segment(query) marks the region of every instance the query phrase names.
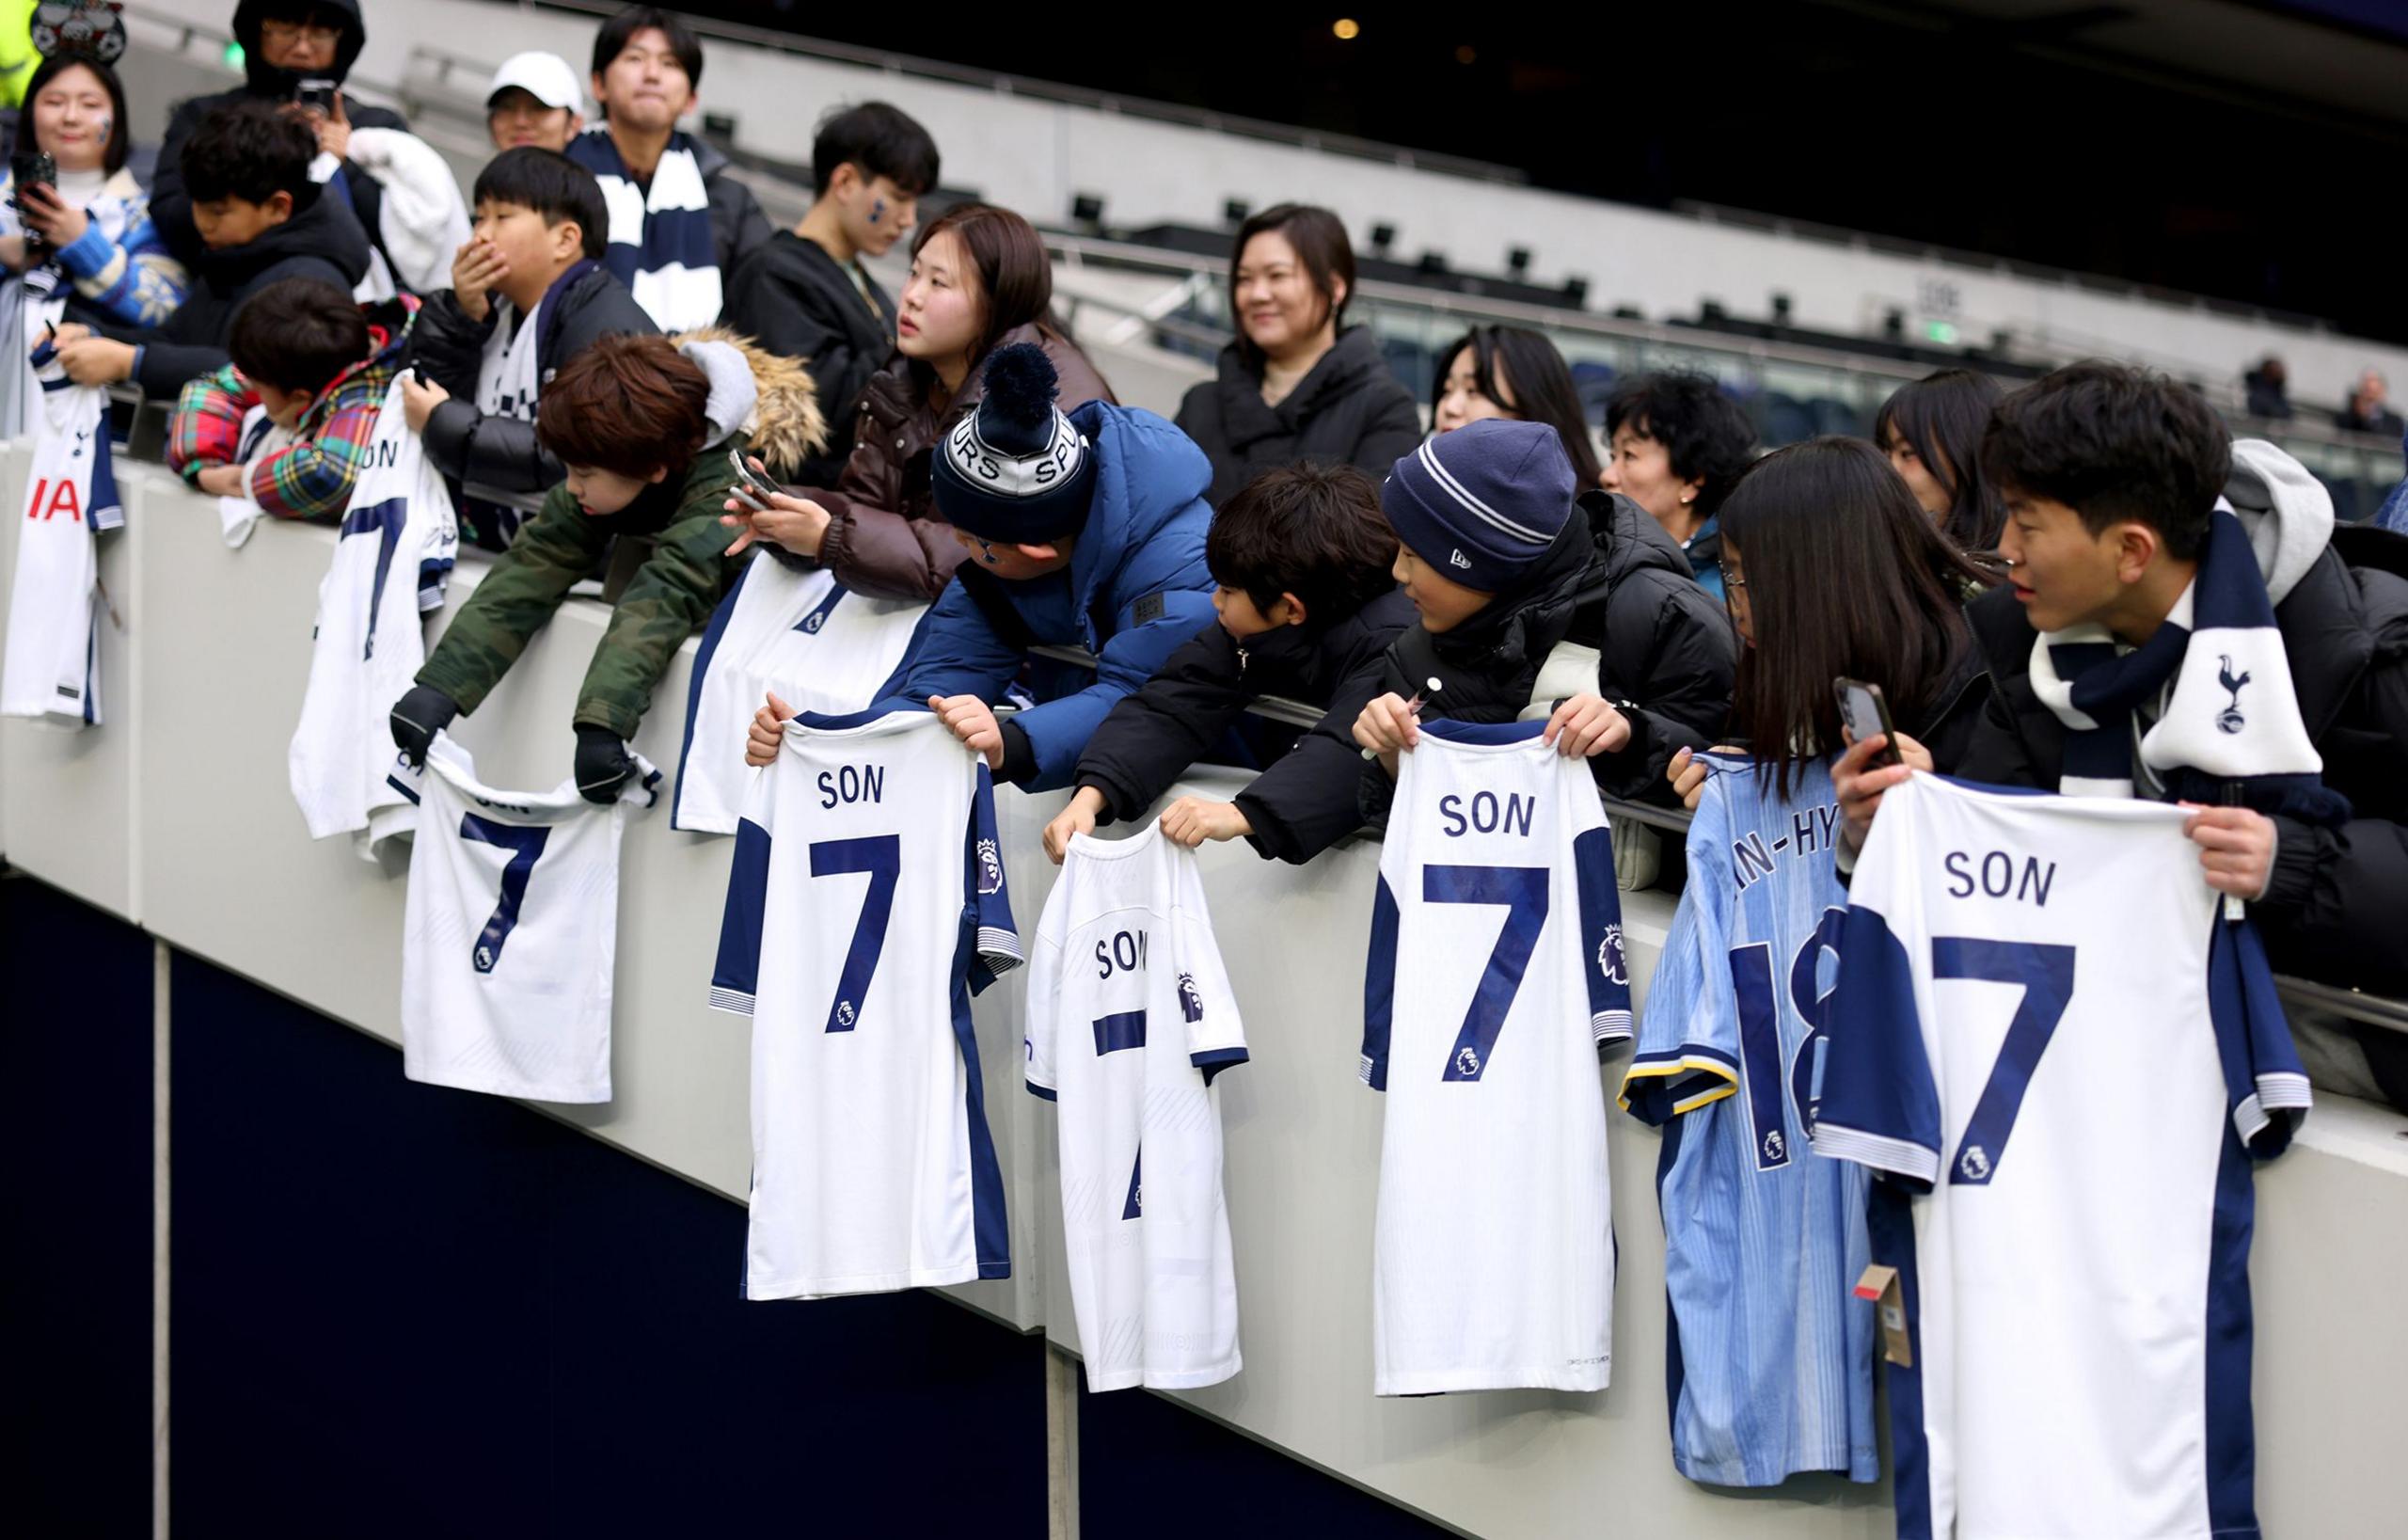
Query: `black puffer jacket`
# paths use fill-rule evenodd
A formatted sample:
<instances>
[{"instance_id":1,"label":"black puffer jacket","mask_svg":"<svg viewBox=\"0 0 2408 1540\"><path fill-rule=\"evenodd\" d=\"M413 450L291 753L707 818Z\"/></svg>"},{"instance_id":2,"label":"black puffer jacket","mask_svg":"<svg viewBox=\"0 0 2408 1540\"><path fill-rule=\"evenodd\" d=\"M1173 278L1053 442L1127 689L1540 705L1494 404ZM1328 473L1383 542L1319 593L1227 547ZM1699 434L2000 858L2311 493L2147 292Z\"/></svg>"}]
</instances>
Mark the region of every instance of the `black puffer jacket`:
<instances>
[{"instance_id":1,"label":"black puffer jacket","mask_svg":"<svg viewBox=\"0 0 2408 1540\"><path fill-rule=\"evenodd\" d=\"M1141 690L1119 702L1093 734L1079 762L1076 784L1096 788L1105 798L1101 822L1138 816L1193 764L1208 756L1255 699L1275 696L1325 708L1325 717L1234 799L1254 830L1248 841L1264 856L1301 864L1357 828L1361 821L1355 785L1362 761L1351 739L1351 726L1366 704L1383 690L1388 644L1415 619L1412 606L1401 591L1390 591L1326 627L1285 627L1240 644L1216 623L1179 649Z\"/></svg>"},{"instance_id":2,"label":"black puffer jacket","mask_svg":"<svg viewBox=\"0 0 2408 1540\"><path fill-rule=\"evenodd\" d=\"M1177 425L1204 449L1214 469L1207 499L1217 508L1259 471L1306 462L1355 465L1379 480L1424 437L1414 395L1393 375L1368 327L1351 327L1340 332L1334 346L1275 408L1263 404L1261 370L1244 361L1234 341L1222 351L1216 378L1190 388L1176 417Z\"/></svg>"},{"instance_id":3,"label":"black puffer jacket","mask_svg":"<svg viewBox=\"0 0 2408 1540\"><path fill-rule=\"evenodd\" d=\"M2396 997L2408 996L2408 946L2402 945L2402 915L2408 915L2408 537L2366 526L2345 526L2275 609L2304 725L2323 764L2322 782L2352 801L2353 818L2329 830L2277 817L2277 852L2268 893L2250 908L2277 971ZM2028 669L2036 633L2010 592L1998 590L1969 607L1996 683L1981 728L1958 772L1971 780L2054 789L2062 771L2066 730L2034 691ZM2408 1107L2408 1038L2370 1028L2360 1035L2374 1069L2395 1103Z\"/></svg>"},{"instance_id":4,"label":"black puffer jacket","mask_svg":"<svg viewBox=\"0 0 2408 1540\"><path fill-rule=\"evenodd\" d=\"M448 289L425 302L417 325L414 361L424 378L446 389L452 399L437 405L421 436L427 453L445 477L508 493L542 492L563 479L560 462L539 443L534 421L481 411L476 398L483 349L505 307L497 298L482 323L470 319ZM658 330L625 286L597 262L588 260L565 273L537 310L539 390L565 363L603 336L618 334L651 335Z\"/></svg>"},{"instance_id":5,"label":"black puffer jacket","mask_svg":"<svg viewBox=\"0 0 2408 1540\"><path fill-rule=\"evenodd\" d=\"M238 246L204 250L191 267L194 282L182 306L149 338L136 337L141 348L134 378L147 397L173 402L185 381L214 373L228 362L226 341L235 311L254 294L285 278L311 278L328 282L349 294L369 269L369 246L348 208L332 196L313 196L284 223L268 228L255 240Z\"/></svg>"},{"instance_id":6,"label":"black puffer jacket","mask_svg":"<svg viewBox=\"0 0 2408 1540\"><path fill-rule=\"evenodd\" d=\"M1690 578L1687 558L1652 517L1627 497L1592 490L1580 498L1581 517L1571 518L1534 573L1462 625L1434 636L1417 625L1402 632L1388 652L1381 692L1425 696L1421 715L1479 722L1511 722L1534 704L1542 669L1559 643L1594 648L1599 658L1592 690L1619 708L1633 728L1624 749L1589 759L1600 788L1622 799L1671 802L1664 769L1680 747L1703 748L1717 742L1727 720L1735 669L1735 637L1725 611ZM1394 786L1381 768L1370 764L1360 778L1363 812L1370 822L1384 822Z\"/></svg>"},{"instance_id":7,"label":"black puffer jacket","mask_svg":"<svg viewBox=\"0 0 2408 1540\"><path fill-rule=\"evenodd\" d=\"M246 83L232 89L185 100L175 106L161 145L149 207L152 222L175 256L191 267L206 249L194 224L181 164L182 146L199 123L217 108L251 98L279 103L292 100L298 76L267 64L260 47L261 22L278 8L271 0L239 0L230 30L244 50ZM312 8L321 19L339 20L343 30L332 66L323 77L343 81L365 43L365 29L356 0L313 0ZM347 161L342 168L350 196L351 211L372 246L381 249L382 192L375 179ZM390 109L355 101L344 95L343 114L354 128L407 129L405 119Z\"/></svg>"}]
</instances>

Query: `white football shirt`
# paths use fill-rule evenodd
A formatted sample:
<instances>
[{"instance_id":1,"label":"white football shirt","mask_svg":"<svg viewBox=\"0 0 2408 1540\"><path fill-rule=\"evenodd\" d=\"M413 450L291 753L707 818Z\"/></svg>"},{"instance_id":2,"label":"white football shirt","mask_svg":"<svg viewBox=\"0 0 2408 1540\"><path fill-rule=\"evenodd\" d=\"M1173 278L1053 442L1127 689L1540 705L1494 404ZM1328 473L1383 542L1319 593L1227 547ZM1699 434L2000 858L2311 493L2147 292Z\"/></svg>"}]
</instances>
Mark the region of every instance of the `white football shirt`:
<instances>
[{"instance_id":1,"label":"white football shirt","mask_svg":"<svg viewBox=\"0 0 2408 1540\"><path fill-rule=\"evenodd\" d=\"M405 1073L412 1081L560 1103L610 1100L610 1050L621 834L630 812L656 800L659 774L640 756L618 802L604 807L584 801L570 780L543 794L498 791L478 782L468 752L438 733L420 776L393 775L396 792L418 798L420 820L411 853L405 913L402 1009Z\"/></svg>"},{"instance_id":2,"label":"white football shirt","mask_svg":"<svg viewBox=\"0 0 2408 1540\"><path fill-rule=\"evenodd\" d=\"M0 657L0 714L40 719L73 727L100 723L96 532L120 527L122 516L112 469L105 390L74 385L52 357L37 352L40 399L29 405L27 425L35 439L17 543L4 659Z\"/></svg>"},{"instance_id":3,"label":"white football shirt","mask_svg":"<svg viewBox=\"0 0 2408 1540\"><path fill-rule=\"evenodd\" d=\"M869 708L892 683L930 607L925 601L880 599L849 592L827 569L796 567L764 548L757 548L703 633L693 664L672 826L689 832L733 834L756 772L743 761L744 740L750 722L772 691L798 713L844 714Z\"/></svg>"},{"instance_id":4,"label":"white football shirt","mask_svg":"<svg viewBox=\"0 0 2408 1540\"><path fill-rule=\"evenodd\" d=\"M457 522L447 489L407 425L402 405L403 385L396 380L379 412L318 598L308 688L288 754L290 785L313 839L351 831L357 854L372 860L381 842L415 828L415 811L387 774L392 756L388 714L426 658L422 615L440 607L457 551Z\"/></svg>"},{"instance_id":5,"label":"white football shirt","mask_svg":"<svg viewBox=\"0 0 2408 1540\"><path fill-rule=\"evenodd\" d=\"M1376 1226L1374 1297L1375 1393L1397 1395L1521 1387L1595 1391L1609 1383L1613 1253L1600 1049L1632 1032L1610 835L1588 767L1539 740L1544 722L1477 725L1434 719L1421 723L1419 747L1403 757L1381 861L1367 976L1362 1078L1387 1094Z\"/></svg>"},{"instance_id":6,"label":"white football shirt","mask_svg":"<svg viewBox=\"0 0 2408 1540\"><path fill-rule=\"evenodd\" d=\"M1073 1306L1089 1389L1197 1388L1228 1378L1240 1370L1236 1283L1222 1182L1222 1139L1214 1074L1247 1058L1242 1024L1215 943L1195 854L1166 839L1150 820L1138 834L1119 841L1075 836L1044 912L1030 961L1025 1076L1030 1090L1056 1103L1064 1224Z\"/></svg>"},{"instance_id":7,"label":"white football shirt","mask_svg":"<svg viewBox=\"0 0 2408 1540\"><path fill-rule=\"evenodd\" d=\"M1853 875L1813 1138L1816 1151L1874 1167L1871 1256L1900 1270L1914 1364L1888 1370L1901 1540L2255 1537L2247 1254L2254 1199L2250 1158L2279 1152L2309 1097L2254 929L2224 918L2177 805L1988 791L1922 773L1889 792Z\"/></svg>"},{"instance_id":8,"label":"white football shirt","mask_svg":"<svg viewBox=\"0 0 2408 1540\"><path fill-rule=\"evenodd\" d=\"M925 709L790 720L778 759L758 778L738 828L710 1004L752 1017L753 1169L745 1293L752 1299L816 1297L1009 1277L1002 1181L987 1122L970 996L1022 960L1008 904L986 765Z\"/></svg>"}]
</instances>

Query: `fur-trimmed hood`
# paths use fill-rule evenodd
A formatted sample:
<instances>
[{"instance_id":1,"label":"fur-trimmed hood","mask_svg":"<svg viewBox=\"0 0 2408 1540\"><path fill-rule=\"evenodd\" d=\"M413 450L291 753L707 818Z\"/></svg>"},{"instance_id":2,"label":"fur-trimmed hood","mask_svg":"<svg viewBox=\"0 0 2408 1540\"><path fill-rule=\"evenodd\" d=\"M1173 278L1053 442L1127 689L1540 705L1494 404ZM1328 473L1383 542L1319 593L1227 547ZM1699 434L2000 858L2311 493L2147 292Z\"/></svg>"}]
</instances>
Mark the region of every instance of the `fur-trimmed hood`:
<instances>
[{"instance_id":1,"label":"fur-trimmed hood","mask_svg":"<svg viewBox=\"0 0 2408 1540\"><path fill-rule=\"evenodd\" d=\"M673 340L683 349L693 343L716 342L739 352L752 374L757 399L749 416L739 424L747 434L751 450L773 472L797 465L826 448L830 432L810 374L801 361L767 352L751 338L723 325L715 325L674 334Z\"/></svg>"}]
</instances>

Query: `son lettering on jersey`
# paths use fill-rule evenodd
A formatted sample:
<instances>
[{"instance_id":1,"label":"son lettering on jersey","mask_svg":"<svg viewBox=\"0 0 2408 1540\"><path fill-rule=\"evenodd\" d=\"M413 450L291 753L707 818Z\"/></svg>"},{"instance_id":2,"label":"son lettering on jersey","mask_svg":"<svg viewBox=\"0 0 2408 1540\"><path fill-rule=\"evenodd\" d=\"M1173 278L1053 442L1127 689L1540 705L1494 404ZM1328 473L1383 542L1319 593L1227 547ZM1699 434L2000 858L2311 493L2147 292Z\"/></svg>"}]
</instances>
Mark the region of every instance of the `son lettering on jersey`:
<instances>
[{"instance_id":1,"label":"son lettering on jersey","mask_svg":"<svg viewBox=\"0 0 2408 1540\"><path fill-rule=\"evenodd\" d=\"M1978 892L1992 898L2011 898L2045 908L2057 870L2057 863L2027 855L2020 857L2004 850L1991 850L1976 858L1965 851L1947 851L1941 863L1948 875L1947 890L1953 897L1967 898Z\"/></svg>"},{"instance_id":2,"label":"son lettering on jersey","mask_svg":"<svg viewBox=\"0 0 2408 1540\"><path fill-rule=\"evenodd\" d=\"M881 802L885 767L879 766L860 767L843 764L832 770L822 770L816 778L822 809L832 809L841 803Z\"/></svg>"},{"instance_id":3,"label":"son lettering on jersey","mask_svg":"<svg viewBox=\"0 0 2408 1540\"><path fill-rule=\"evenodd\" d=\"M1763 831L1751 830L1732 843L1735 885L1742 893L1773 872L1782 859L1818 854L1834 847L1838 812L1835 802L1798 808L1791 811L1787 829L1767 842Z\"/></svg>"},{"instance_id":4,"label":"son lettering on jersey","mask_svg":"<svg viewBox=\"0 0 2408 1540\"><path fill-rule=\"evenodd\" d=\"M1126 972L1142 970L1147 963L1149 934L1144 930L1120 930L1108 940L1098 940L1094 951L1098 978L1108 978L1116 971Z\"/></svg>"},{"instance_id":5,"label":"son lettering on jersey","mask_svg":"<svg viewBox=\"0 0 2408 1540\"><path fill-rule=\"evenodd\" d=\"M1443 833L1449 837L1460 837L1470 832L1527 836L1530 834L1537 798L1511 792L1501 799L1495 792L1480 789L1467 798L1451 792L1439 798L1439 812L1444 824Z\"/></svg>"}]
</instances>

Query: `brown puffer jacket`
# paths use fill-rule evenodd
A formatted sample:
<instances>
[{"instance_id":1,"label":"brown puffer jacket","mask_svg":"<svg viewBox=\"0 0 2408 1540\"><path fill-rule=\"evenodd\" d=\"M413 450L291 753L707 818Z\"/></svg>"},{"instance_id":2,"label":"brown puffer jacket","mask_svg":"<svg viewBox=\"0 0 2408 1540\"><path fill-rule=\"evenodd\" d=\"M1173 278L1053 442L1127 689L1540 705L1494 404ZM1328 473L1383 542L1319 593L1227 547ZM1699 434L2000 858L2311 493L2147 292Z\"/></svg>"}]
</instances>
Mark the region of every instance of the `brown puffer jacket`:
<instances>
[{"instance_id":1,"label":"brown puffer jacket","mask_svg":"<svg viewBox=\"0 0 2408 1540\"><path fill-rule=\"evenodd\" d=\"M795 494L816 500L832 516L817 559L849 590L875 597L934 599L944 588L964 554L931 500L932 451L983 393L983 375L974 370L958 396L941 415L917 397L906 361L898 357L868 380L862 392L851 452L836 488L795 487ZM1066 413L1093 399L1117 404L1108 384L1069 341L1031 324L1004 334L995 346L1038 342L1053 361L1060 379L1057 405Z\"/></svg>"}]
</instances>

